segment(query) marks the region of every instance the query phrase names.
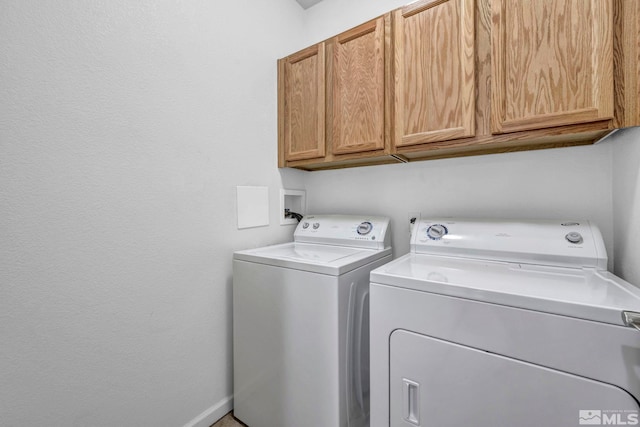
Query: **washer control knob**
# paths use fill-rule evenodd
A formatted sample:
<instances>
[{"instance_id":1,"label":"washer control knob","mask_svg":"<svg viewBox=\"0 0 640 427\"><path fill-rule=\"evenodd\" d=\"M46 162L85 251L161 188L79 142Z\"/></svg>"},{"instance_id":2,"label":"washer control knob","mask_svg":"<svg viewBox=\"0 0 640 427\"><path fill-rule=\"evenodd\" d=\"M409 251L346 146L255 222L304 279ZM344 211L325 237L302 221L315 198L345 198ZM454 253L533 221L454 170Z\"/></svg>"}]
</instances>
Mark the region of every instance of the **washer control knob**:
<instances>
[{"instance_id":1,"label":"washer control knob","mask_svg":"<svg viewBox=\"0 0 640 427\"><path fill-rule=\"evenodd\" d=\"M304 229L307 229L309 227L309 223L308 222L304 222L302 225L303 230Z\"/></svg>"},{"instance_id":2,"label":"washer control knob","mask_svg":"<svg viewBox=\"0 0 640 427\"><path fill-rule=\"evenodd\" d=\"M357 232L359 235L363 235L363 236L368 234L373 230L373 226L370 222L366 221L361 223L360 223L357 228Z\"/></svg>"},{"instance_id":3,"label":"washer control knob","mask_svg":"<svg viewBox=\"0 0 640 427\"><path fill-rule=\"evenodd\" d=\"M313 229L318 229L320 227L320 223L317 223L317 222L313 224Z\"/></svg>"},{"instance_id":4,"label":"washer control knob","mask_svg":"<svg viewBox=\"0 0 640 427\"><path fill-rule=\"evenodd\" d=\"M439 240L447 234L448 234L448 230L447 227L441 224L435 224L430 226L429 226L426 233L428 238L432 240Z\"/></svg>"},{"instance_id":5,"label":"washer control knob","mask_svg":"<svg viewBox=\"0 0 640 427\"><path fill-rule=\"evenodd\" d=\"M576 232L569 232L565 237L567 241L573 244L579 244L583 242L583 239L580 233Z\"/></svg>"}]
</instances>

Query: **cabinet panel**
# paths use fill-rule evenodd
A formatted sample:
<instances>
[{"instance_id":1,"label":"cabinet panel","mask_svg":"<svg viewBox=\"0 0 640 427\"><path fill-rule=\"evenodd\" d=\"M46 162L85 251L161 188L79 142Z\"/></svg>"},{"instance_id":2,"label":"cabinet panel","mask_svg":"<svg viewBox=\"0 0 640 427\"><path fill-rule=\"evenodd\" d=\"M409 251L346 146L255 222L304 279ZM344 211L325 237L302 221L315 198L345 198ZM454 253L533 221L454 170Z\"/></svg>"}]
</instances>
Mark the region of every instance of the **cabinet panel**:
<instances>
[{"instance_id":1,"label":"cabinet panel","mask_svg":"<svg viewBox=\"0 0 640 427\"><path fill-rule=\"evenodd\" d=\"M280 109L279 120L283 121L278 128L284 135L279 136L284 145L284 161L318 158L325 156L325 75L324 42L285 58L280 61L280 84L284 86Z\"/></svg>"},{"instance_id":2,"label":"cabinet panel","mask_svg":"<svg viewBox=\"0 0 640 427\"><path fill-rule=\"evenodd\" d=\"M385 23L389 18L381 17L342 34L332 39L331 78L331 86L328 98L328 114L327 118L330 128L328 136L334 154L342 154L385 149Z\"/></svg>"},{"instance_id":3,"label":"cabinet panel","mask_svg":"<svg viewBox=\"0 0 640 427\"><path fill-rule=\"evenodd\" d=\"M474 0L449 0L445 1L422 1L398 10L393 13L394 31L394 122L393 143L397 147L473 136L475 123L475 91Z\"/></svg>"},{"instance_id":4,"label":"cabinet panel","mask_svg":"<svg viewBox=\"0 0 640 427\"><path fill-rule=\"evenodd\" d=\"M613 115L613 26L612 2L597 0L538 0L524 1L492 0L492 129L493 133L511 132L611 119Z\"/></svg>"}]
</instances>

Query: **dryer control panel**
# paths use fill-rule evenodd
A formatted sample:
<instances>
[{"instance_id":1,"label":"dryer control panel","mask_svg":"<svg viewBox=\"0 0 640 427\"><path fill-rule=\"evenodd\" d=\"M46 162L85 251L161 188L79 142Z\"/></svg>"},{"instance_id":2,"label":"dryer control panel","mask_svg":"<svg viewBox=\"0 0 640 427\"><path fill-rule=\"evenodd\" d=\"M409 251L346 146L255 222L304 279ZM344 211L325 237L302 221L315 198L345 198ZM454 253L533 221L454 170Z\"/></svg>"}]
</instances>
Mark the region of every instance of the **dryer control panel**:
<instances>
[{"instance_id":1,"label":"dryer control panel","mask_svg":"<svg viewBox=\"0 0 640 427\"><path fill-rule=\"evenodd\" d=\"M390 221L388 217L348 215L306 215L299 223L294 234L294 240L297 242L368 248L375 249L383 249L390 246Z\"/></svg>"},{"instance_id":2,"label":"dryer control panel","mask_svg":"<svg viewBox=\"0 0 640 427\"><path fill-rule=\"evenodd\" d=\"M562 266L579 268L589 267L607 270L607 256L602 236L597 226L588 220L492 220L441 218L421 218L413 228L411 240L411 251L416 253L531 264Z\"/></svg>"}]
</instances>

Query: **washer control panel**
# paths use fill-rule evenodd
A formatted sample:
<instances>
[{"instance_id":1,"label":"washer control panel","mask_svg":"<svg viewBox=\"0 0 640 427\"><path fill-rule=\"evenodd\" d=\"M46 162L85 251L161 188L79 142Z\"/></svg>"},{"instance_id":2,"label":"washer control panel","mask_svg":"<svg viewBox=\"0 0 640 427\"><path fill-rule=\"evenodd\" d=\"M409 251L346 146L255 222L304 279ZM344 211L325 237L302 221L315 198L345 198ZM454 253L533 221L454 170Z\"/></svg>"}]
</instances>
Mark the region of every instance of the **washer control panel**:
<instances>
[{"instance_id":1,"label":"washer control panel","mask_svg":"<svg viewBox=\"0 0 640 427\"><path fill-rule=\"evenodd\" d=\"M389 218L373 216L337 215L307 215L300 222L294 234L294 238L296 242L318 243L373 248L382 248L390 246L390 239Z\"/></svg>"}]
</instances>

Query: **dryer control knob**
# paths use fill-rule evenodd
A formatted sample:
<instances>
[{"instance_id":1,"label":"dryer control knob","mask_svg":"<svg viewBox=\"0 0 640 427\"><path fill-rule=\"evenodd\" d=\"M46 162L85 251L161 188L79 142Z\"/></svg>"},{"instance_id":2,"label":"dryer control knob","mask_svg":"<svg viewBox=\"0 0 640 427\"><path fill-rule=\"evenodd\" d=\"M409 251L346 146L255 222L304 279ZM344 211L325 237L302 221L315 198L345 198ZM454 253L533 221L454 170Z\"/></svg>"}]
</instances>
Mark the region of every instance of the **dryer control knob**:
<instances>
[{"instance_id":1,"label":"dryer control knob","mask_svg":"<svg viewBox=\"0 0 640 427\"><path fill-rule=\"evenodd\" d=\"M313 229L318 229L320 227L320 223L317 223L317 222L313 224Z\"/></svg>"},{"instance_id":2,"label":"dryer control knob","mask_svg":"<svg viewBox=\"0 0 640 427\"><path fill-rule=\"evenodd\" d=\"M307 229L309 227L309 223L308 222L304 222L302 226L303 229Z\"/></svg>"},{"instance_id":3,"label":"dryer control knob","mask_svg":"<svg viewBox=\"0 0 640 427\"><path fill-rule=\"evenodd\" d=\"M370 222L366 221L358 225L357 229L357 233L360 235L365 235L369 234L372 230L373 226Z\"/></svg>"},{"instance_id":4,"label":"dryer control knob","mask_svg":"<svg viewBox=\"0 0 640 427\"><path fill-rule=\"evenodd\" d=\"M430 226L429 226L426 233L428 238L432 240L439 240L443 237L448 233L448 231L447 227L441 224L435 224Z\"/></svg>"},{"instance_id":5,"label":"dryer control knob","mask_svg":"<svg viewBox=\"0 0 640 427\"><path fill-rule=\"evenodd\" d=\"M580 233L576 232L569 232L565 237L568 242L575 244L579 244L583 242L583 239Z\"/></svg>"}]
</instances>

